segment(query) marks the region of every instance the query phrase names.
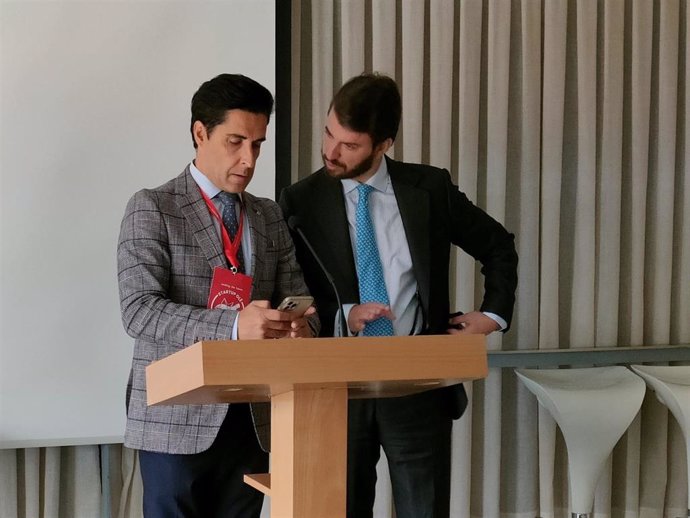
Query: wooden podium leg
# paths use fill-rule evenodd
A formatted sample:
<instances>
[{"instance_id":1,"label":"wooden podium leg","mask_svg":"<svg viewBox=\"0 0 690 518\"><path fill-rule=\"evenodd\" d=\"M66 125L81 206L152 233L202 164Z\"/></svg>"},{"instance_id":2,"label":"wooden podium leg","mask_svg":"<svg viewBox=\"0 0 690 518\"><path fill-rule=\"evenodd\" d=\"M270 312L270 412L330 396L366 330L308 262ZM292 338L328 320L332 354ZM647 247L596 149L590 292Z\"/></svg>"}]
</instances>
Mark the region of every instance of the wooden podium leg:
<instances>
[{"instance_id":1,"label":"wooden podium leg","mask_svg":"<svg viewBox=\"0 0 690 518\"><path fill-rule=\"evenodd\" d=\"M271 466L270 486L271 506L271 518L345 518L346 506L347 430L347 388L299 390L284 393L272 398Z\"/></svg>"}]
</instances>

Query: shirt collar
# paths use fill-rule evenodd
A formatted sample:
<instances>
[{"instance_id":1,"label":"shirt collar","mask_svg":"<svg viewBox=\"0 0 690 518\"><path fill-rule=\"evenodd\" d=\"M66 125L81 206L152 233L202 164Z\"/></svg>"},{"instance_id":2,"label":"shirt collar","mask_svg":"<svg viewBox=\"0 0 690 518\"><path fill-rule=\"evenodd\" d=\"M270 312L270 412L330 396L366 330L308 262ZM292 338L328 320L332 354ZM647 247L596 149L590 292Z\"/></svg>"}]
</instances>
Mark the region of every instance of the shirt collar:
<instances>
[{"instance_id":1,"label":"shirt collar","mask_svg":"<svg viewBox=\"0 0 690 518\"><path fill-rule=\"evenodd\" d=\"M389 191L390 187L390 178L387 167L387 162L385 156L383 156L376 172L372 177L368 179L365 183L377 190L385 193ZM345 179L341 180L345 194L348 194L359 186L361 183L353 179Z\"/></svg>"},{"instance_id":2,"label":"shirt collar","mask_svg":"<svg viewBox=\"0 0 690 518\"><path fill-rule=\"evenodd\" d=\"M189 165L190 172L193 178L197 184L204 193L209 199L213 199L221 190L213 184L209 178L196 167L193 161ZM242 193L239 193L240 201L242 198Z\"/></svg>"}]
</instances>

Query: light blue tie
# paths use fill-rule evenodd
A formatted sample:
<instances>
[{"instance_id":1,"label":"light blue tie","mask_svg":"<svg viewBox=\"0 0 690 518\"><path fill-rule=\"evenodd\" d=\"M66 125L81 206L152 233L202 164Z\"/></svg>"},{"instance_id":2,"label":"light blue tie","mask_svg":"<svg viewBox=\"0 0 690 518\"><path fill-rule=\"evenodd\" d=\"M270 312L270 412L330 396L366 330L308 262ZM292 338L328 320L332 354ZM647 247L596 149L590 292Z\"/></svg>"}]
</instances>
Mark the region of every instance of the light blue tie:
<instances>
[{"instance_id":1,"label":"light blue tie","mask_svg":"<svg viewBox=\"0 0 690 518\"><path fill-rule=\"evenodd\" d=\"M356 212L356 233L357 267L359 282L360 303L377 302L388 305L389 301L384 279L381 262L369 210L368 195L374 189L369 185L361 184L357 187L359 196ZM362 334L369 336L393 336L392 320L382 317L366 324Z\"/></svg>"}]
</instances>

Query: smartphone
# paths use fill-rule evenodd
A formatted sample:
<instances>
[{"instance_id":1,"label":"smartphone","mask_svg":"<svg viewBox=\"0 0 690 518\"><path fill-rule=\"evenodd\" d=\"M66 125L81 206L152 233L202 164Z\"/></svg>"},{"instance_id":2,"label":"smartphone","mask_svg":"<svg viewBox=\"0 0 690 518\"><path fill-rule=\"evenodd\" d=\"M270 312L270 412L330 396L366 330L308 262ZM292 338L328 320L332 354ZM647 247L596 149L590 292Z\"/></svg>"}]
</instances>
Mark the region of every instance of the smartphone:
<instances>
[{"instance_id":1,"label":"smartphone","mask_svg":"<svg viewBox=\"0 0 690 518\"><path fill-rule=\"evenodd\" d=\"M302 316L313 303L313 296L287 296L283 300L277 308L277 310L291 313L292 314L297 317Z\"/></svg>"}]
</instances>

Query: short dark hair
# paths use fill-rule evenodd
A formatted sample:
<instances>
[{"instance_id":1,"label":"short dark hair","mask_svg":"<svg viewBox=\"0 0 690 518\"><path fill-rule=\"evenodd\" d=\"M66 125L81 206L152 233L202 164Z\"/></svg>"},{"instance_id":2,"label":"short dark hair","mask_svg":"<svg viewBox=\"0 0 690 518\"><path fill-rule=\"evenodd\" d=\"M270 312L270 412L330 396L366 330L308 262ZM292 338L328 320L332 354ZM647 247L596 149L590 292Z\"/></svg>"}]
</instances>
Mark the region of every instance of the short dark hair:
<instances>
[{"instance_id":1,"label":"short dark hair","mask_svg":"<svg viewBox=\"0 0 690 518\"><path fill-rule=\"evenodd\" d=\"M200 121L205 127L209 135L216 125L222 124L225 120L228 110L238 109L257 114L264 114L269 120L273 109L273 95L262 85L250 78L239 74L221 74L202 84L193 96L191 103L191 122L190 127L194 148L198 148L193 133L193 126L196 121Z\"/></svg>"},{"instance_id":2,"label":"short dark hair","mask_svg":"<svg viewBox=\"0 0 690 518\"><path fill-rule=\"evenodd\" d=\"M368 134L372 140L374 147L388 138L395 140L399 126L402 109L400 93L394 80L387 76L376 73L365 73L348 80L336 93L329 108L334 110L340 124L349 129L354 131Z\"/></svg>"}]
</instances>

